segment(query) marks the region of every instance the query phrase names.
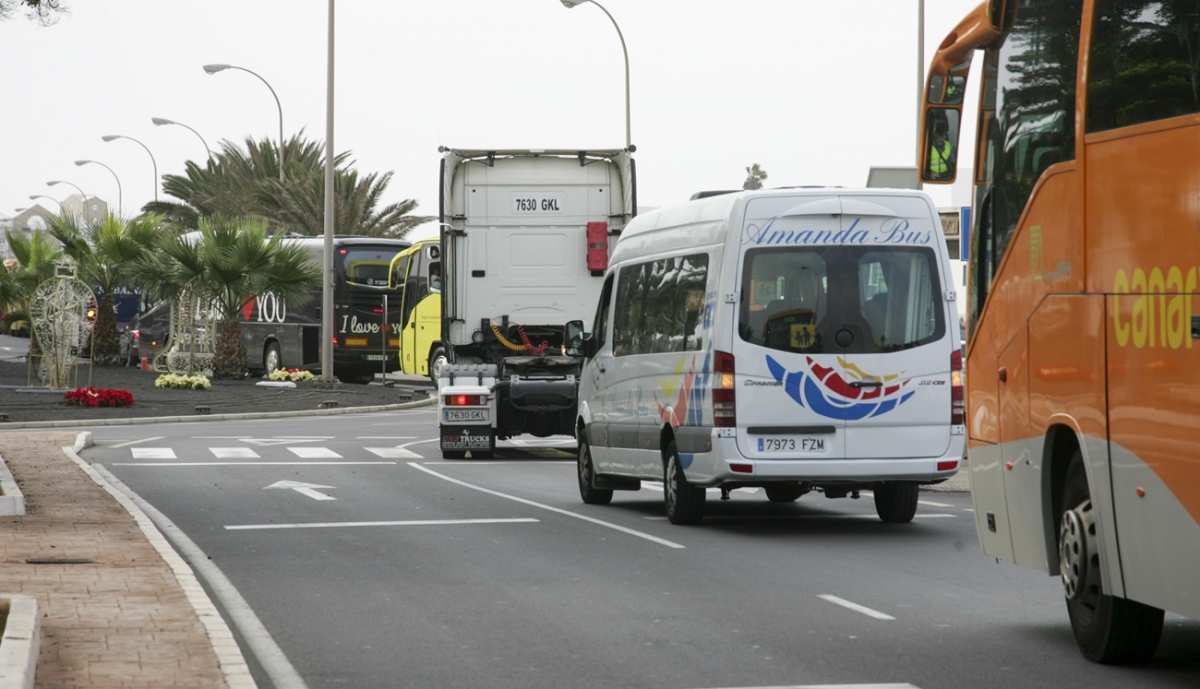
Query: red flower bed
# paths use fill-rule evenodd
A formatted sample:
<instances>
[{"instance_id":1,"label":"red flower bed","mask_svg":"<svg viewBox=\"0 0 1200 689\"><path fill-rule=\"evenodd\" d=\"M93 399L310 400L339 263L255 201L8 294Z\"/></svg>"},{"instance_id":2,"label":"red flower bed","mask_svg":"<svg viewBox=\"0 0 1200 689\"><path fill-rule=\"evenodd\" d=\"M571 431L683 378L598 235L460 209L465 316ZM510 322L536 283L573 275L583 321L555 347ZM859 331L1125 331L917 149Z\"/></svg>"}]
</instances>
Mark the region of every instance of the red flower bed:
<instances>
[{"instance_id":1,"label":"red flower bed","mask_svg":"<svg viewBox=\"0 0 1200 689\"><path fill-rule=\"evenodd\" d=\"M98 390L92 387L87 387L67 392L63 399L70 405L90 407L122 407L134 405L134 399L131 393L125 390L113 389L104 389Z\"/></svg>"}]
</instances>

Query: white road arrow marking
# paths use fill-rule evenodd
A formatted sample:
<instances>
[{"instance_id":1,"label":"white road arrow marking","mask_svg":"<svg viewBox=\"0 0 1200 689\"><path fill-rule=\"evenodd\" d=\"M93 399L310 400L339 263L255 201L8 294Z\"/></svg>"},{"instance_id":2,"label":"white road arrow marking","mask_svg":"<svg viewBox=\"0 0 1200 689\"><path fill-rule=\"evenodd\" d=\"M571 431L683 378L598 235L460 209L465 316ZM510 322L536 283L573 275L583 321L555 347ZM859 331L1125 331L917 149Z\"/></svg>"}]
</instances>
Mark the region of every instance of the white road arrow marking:
<instances>
[{"instance_id":1,"label":"white road arrow marking","mask_svg":"<svg viewBox=\"0 0 1200 689\"><path fill-rule=\"evenodd\" d=\"M320 493L315 489L333 489L336 487L330 486L282 480L263 488L265 489L290 489L307 496L316 500L336 500L336 498Z\"/></svg>"}]
</instances>

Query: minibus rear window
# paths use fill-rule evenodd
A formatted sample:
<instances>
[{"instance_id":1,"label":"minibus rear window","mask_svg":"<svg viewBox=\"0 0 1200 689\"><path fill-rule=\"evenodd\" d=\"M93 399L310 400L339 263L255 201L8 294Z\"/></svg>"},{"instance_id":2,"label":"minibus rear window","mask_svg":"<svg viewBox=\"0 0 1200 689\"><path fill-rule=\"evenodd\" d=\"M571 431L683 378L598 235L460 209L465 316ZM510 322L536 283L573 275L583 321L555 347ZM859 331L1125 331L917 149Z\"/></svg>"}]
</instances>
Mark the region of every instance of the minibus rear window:
<instances>
[{"instance_id":1,"label":"minibus rear window","mask_svg":"<svg viewBox=\"0 0 1200 689\"><path fill-rule=\"evenodd\" d=\"M871 247L838 245L834 246L773 247L747 250L744 260L739 318L739 335L746 342L776 350L809 353L879 353L903 350L936 341L946 333L934 250L923 247ZM837 346L833 338L843 328L857 334L847 346Z\"/></svg>"}]
</instances>

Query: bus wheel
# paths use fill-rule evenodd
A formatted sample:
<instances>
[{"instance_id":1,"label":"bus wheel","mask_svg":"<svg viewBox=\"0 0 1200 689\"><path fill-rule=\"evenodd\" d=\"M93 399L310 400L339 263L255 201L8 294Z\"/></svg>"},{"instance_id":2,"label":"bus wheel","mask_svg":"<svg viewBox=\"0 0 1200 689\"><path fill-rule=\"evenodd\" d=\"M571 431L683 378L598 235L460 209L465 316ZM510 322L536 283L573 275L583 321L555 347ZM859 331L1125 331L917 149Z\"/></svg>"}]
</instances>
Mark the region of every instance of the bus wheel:
<instances>
[{"instance_id":1,"label":"bus wheel","mask_svg":"<svg viewBox=\"0 0 1200 689\"><path fill-rule=\"evenodd\" d=\"M769 486L764 489L766 495L769 501L775 503L790 503L795 501L807 492L804 489L797 486Z\"/></svg>"},{"instance_id":2,"label":"bus wheel","mask_svg":"<svg viewBox=\"0 0 1200 689\"><path fill-rule=\"evenodd\" d=\"M919 494L919 488L916 483L908 482L886 482L875 486L874 493L874 500L877 513L881 520L886 523L910 523L916 512Z\"/></svg>"},{"instance_id":3,"label":"bus wheel","mask_svg":"<svg viewBox=\"0 0 1200 689\"><path fill-rule=\"evenodd\" d=\"M437 389L441 368L448 363L444 348L439 346L434 348L429 357L428 364L428 374L434 387Z\"/></svg>"},{"instance_id":4,"label":"bus wheel","mask_svg":"<svg viewBox=\"0 0 1200 689\"><path fill-rule=\"evenodd\" d=\"M580 493L583 503L591 505L605 505L611 502L614 491L610 489L601 489L593 487L594 467L590 451L590 447L585 436L581 434L578 442L577 473Z\"/></svg>"},{"instance_id":5,"label":"bus wheel","mask_svg":"<svg viewBox=\"0 0 1200 689\"><path fill-rule=\"evenodd\" d=\"M703 516L706 494L705 490L692 485L688 482L684 474L675 442L671 440L666 447L667 460L665 465L664 488L664 496L667 518L674 525L693 525L699 523Z\"/></svg>"},{"instance_id":6,"label":"bus wheel","mask_svg":"<svg viewBox=\"0 0 1200 689\"><path fill-rule=\"evenodd\" d=\"M1098 548L1099 538L1084 465L1080 451L1076 450L1068 469L1062 495L1059 535L1060 567L1067 607L1075 638L1084 657L1093 662L1108 664L1140 664L1148 662L1154 655L1161 637L1164 614L1162 610L1129 600L1104 594L1102 587L1102 574Z\"/></svg>"},{"instance_id":7,"label":"bus wheel","mask_svg":"<svg viewBox=\"0 0 1200 689\"><path fill-rule=\"evenodd\" d=\"M280 368L281 360L281 350L277 342L271 342L266 346L263 357L264 374L268 376L274 371Z\"/></svg>"}]
</instances>

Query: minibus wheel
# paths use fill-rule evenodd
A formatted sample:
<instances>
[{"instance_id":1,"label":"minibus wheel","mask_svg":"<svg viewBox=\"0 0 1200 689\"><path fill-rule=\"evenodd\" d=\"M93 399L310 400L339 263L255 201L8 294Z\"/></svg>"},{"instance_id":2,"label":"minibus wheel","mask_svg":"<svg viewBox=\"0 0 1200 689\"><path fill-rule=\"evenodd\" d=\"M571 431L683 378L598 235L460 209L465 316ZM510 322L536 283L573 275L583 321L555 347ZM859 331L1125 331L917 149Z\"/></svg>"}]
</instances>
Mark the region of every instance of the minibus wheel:
<instances>
[{"instance_id":1,"label":"minibus wheel","mask_svg":"<svg viewBox=\"0 0 1200 689\"><path fill-rule=\"evenodd\" d=\"M875 485L874 500L877 513L881 520L886 523L909 523L915 515L919 494L919 488L916 483L908 482L887 482Z\"/></svg>"},{"instance_id":2,"label":"minibus wheel","mask_svg":"<svg viewBox=\"0 0 1200 689\"><path fill-rule=\"evenodd\" d=\"M1084 657L1093 662L1108 664L1142 664L1152 659L1160 641L1164 614L1162 610L1130 600L1103 594L1102 573L1098 549L1099 537L1081 452L1077 448L1070 462L1062 494L1059 536L1060 568L1067 608L1076 641Z\"/></svg>"},{"instance_id":3,"label":"minibus wheel","mask_svg":"<svg viewBox=\"0 0 1200 689\"><path fill-rule=\"evenodd\" d=\"M665 449L666 457L664 483L664 496L667 518L674 525L693 525L699 523L703 516L706 493L704 489L693 486L687 480L682 467L675 442L670 440Z\"/></svg>"},{"instance_id":4,"label":"minibus wheel","mask_svg":"<svg viewBox=\"0 0 1200 689\"><path fill-rule=\"evenodd\" d=\"M605 505L610 503L613 497L614 491L610 489L600 489L593 486L595 475L594 466L585 433L581 433L578 441L577 472L580 493L583 503L593 505Z\"/></svg>"}]
</instances>

